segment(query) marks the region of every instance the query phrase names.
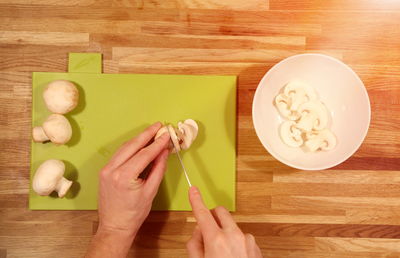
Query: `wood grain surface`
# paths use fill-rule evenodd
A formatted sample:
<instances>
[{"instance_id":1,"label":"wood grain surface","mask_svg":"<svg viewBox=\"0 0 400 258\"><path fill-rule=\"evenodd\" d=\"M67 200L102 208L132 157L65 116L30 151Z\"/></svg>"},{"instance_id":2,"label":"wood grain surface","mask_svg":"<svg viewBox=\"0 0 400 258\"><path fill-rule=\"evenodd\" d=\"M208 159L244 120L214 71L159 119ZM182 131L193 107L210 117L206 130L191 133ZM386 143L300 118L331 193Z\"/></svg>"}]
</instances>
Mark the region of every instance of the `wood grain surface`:
<instances>
[{"instance_id":1,"label":"wood grain surface","mask_svg":"<svg viewBox=\"0 0 400 258\"><path fill-rule=\"evenodd\" d=\"M0 0L0 243L0 257L82 257L98 223L97 213L93 211L29 211L28 204L31 115L31 71L66 72L68 52L102 52L105 73L215 74L238 75L238 102L237 211L233 214L243 231L253 233L265 257L302 257L389 258L400 257L400 1L390 0L225 0ZM339 58L351 66L365 83L371 100L372 112L371 126L365 142L352 158L332 169L324 171L300 171L287 167L270 156L258 141L251 120L251 102L259 80L278 61L291 55L311 52L323 53ZM191 212L153 212L143 226L131 250L130 257L186 257L185 245L195 225Z\"/></svg>"}]
</instances>

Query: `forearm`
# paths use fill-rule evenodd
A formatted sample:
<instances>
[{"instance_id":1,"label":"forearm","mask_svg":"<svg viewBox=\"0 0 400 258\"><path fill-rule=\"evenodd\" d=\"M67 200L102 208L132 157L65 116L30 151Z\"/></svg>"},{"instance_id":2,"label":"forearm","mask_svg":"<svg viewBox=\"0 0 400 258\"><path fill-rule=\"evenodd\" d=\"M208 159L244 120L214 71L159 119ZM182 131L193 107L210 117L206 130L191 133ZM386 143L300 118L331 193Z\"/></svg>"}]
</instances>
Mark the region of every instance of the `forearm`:
<instances>
[{"instance_id":1,"label":"forearm","mask_svg":"<svg viewBox=\"0 0 400 258\"><path fill-rule=\"evenodd\" d=\"M106 257L125 258L127 255L134 239L135 238L135 234L122 231L112 231L99 228L92 240L88 249L87 253L85 257L88 258L101 258Z\"/></svg>"}]
</instances>

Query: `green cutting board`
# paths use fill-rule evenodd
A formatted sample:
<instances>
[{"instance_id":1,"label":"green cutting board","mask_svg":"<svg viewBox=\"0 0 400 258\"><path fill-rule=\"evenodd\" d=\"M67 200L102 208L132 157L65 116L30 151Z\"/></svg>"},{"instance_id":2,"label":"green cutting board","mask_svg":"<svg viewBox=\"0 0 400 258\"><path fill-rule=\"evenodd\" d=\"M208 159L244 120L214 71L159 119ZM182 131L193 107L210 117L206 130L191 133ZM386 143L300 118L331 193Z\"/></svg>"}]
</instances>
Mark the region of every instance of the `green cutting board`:
<instances>
[{"instance_id":1,"label":"green cutting board","mask_svg":"<svg viewBox=\"0 0 400 258\"><path fill-rule=\"evenodd\" d=\"M236 76L157 75L153 74L101 74L101 54L84 54L74 53L69 55L69 73L34 72L32 81L33 93L32 126L41 125L50 113L45 107L42 97L42 93L46 85L53 80L63 79L72 81L77 85L80 93L80 99L78 107L67 115L73 129L73 136L70 142L62 146L57 146L51 143L42 144L31 142L31 180L39 164L48 159L60 159L66 163L65 177L75 182L65 198L57 198L55 192L50 196L39 196L31 189L29 197L29 208L35 210L88 210L97 209L98 173L121 144L135 136L148 126L156 121L175 124L179 121L189 118L196 120L199 125L198 137L190 149L181 153L192 184L199 187L209 208L222 205L233 211L235 206L236 106ZM172 154L169 158L167 171L153 205L153 210L191 210L188 199L188 186L176 155Z\"/></svg>"}]
</instances>

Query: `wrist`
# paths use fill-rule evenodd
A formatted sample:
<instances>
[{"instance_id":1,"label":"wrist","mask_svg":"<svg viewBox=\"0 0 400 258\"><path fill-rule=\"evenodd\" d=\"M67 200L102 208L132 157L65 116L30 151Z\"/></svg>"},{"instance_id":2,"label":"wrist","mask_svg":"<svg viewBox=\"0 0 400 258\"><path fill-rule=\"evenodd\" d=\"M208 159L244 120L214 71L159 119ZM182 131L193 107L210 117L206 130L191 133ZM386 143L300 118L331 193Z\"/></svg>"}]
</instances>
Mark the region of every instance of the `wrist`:
<instances>
[{"instance_id":1,"label":"wrist","mask_svg":"<svg viewBox=\"0 0 400 258\"><path fill-rule=\"evenodd\" d=\"M136 235L137 231L138 230L131 230L115 228L103 225L100 224L95 235L95 236L111 238L128 240L133 241Z\"/></svg>"},{"instance_id":2,"label":"wrist","mask_svg":"<svg viewBox=\"0 0 400 258\"><path fill-rule=\"evenodd\" d=\"M104 244L109 246L109 248L119 254L127 254L131 246L136 235L137 232L120 229L111 228L102 226L99 227L94 237L97 241L101 242ZM119 257L117 254L115 257Z\"/></svg>"},{"instance_id":3,"label":"wrist","mask_svg":"<svg viewBox=\"0 0 400 258\"><path fill-rule=\"evenodd\" d=\"M114 229L102 226L99 227L91 242L89 249L85 257L87 258L98 257L117 257L119 258L126 257L128 253L136 234L133 232L125 231L127 230Z\"/></svg>"}]
</instances>

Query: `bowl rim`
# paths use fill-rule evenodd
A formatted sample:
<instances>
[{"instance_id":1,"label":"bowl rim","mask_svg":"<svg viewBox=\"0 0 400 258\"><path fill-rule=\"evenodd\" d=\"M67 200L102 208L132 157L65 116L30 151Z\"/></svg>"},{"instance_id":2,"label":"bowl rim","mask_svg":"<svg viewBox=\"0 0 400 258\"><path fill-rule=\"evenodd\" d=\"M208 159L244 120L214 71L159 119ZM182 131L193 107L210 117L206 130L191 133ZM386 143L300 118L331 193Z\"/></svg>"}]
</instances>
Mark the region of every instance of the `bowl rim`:
<instances>
[{"instance_id":1,"label":"bowl rim","mask_svg":"<svg viewBox=\"0 0 400 258\"><path fill-rule=\"evenodd\" d=\"M331 168L336 166L342 163L351 157L360 147L364 141L367 135L370 126L371 116L371 108L369 96L366 88L363 82L353 69L348 65L336 58L324 54L316 53L305 53L301 54L297 54L286 58L280 61L274 65L268 70L260 81L256 89L252 102L252 114L253 126L255 130L257 136L259 140L265 149L276 159L282 163L293 168L304 170L323 170ZM300 57L301 56L316 56L320 57L327 58L343 66L354 75L356 79L360 82L362 86L361 89L364 94L363 94L367 101L367 110L368 122L362 136L362 140L357 144L356 144L354 149L338 161L327 165L323 165L315 167L308 167L296 165L289 162L280 157L276 152L272 150L268 144L264 143L261 139L259 129L257 129L255 118L255 107L256 97L259 93L261 87L264 82L269 75L271 73L276 70L278 66L282 63L292 59Z\"/></svg>"}]
</instances>

